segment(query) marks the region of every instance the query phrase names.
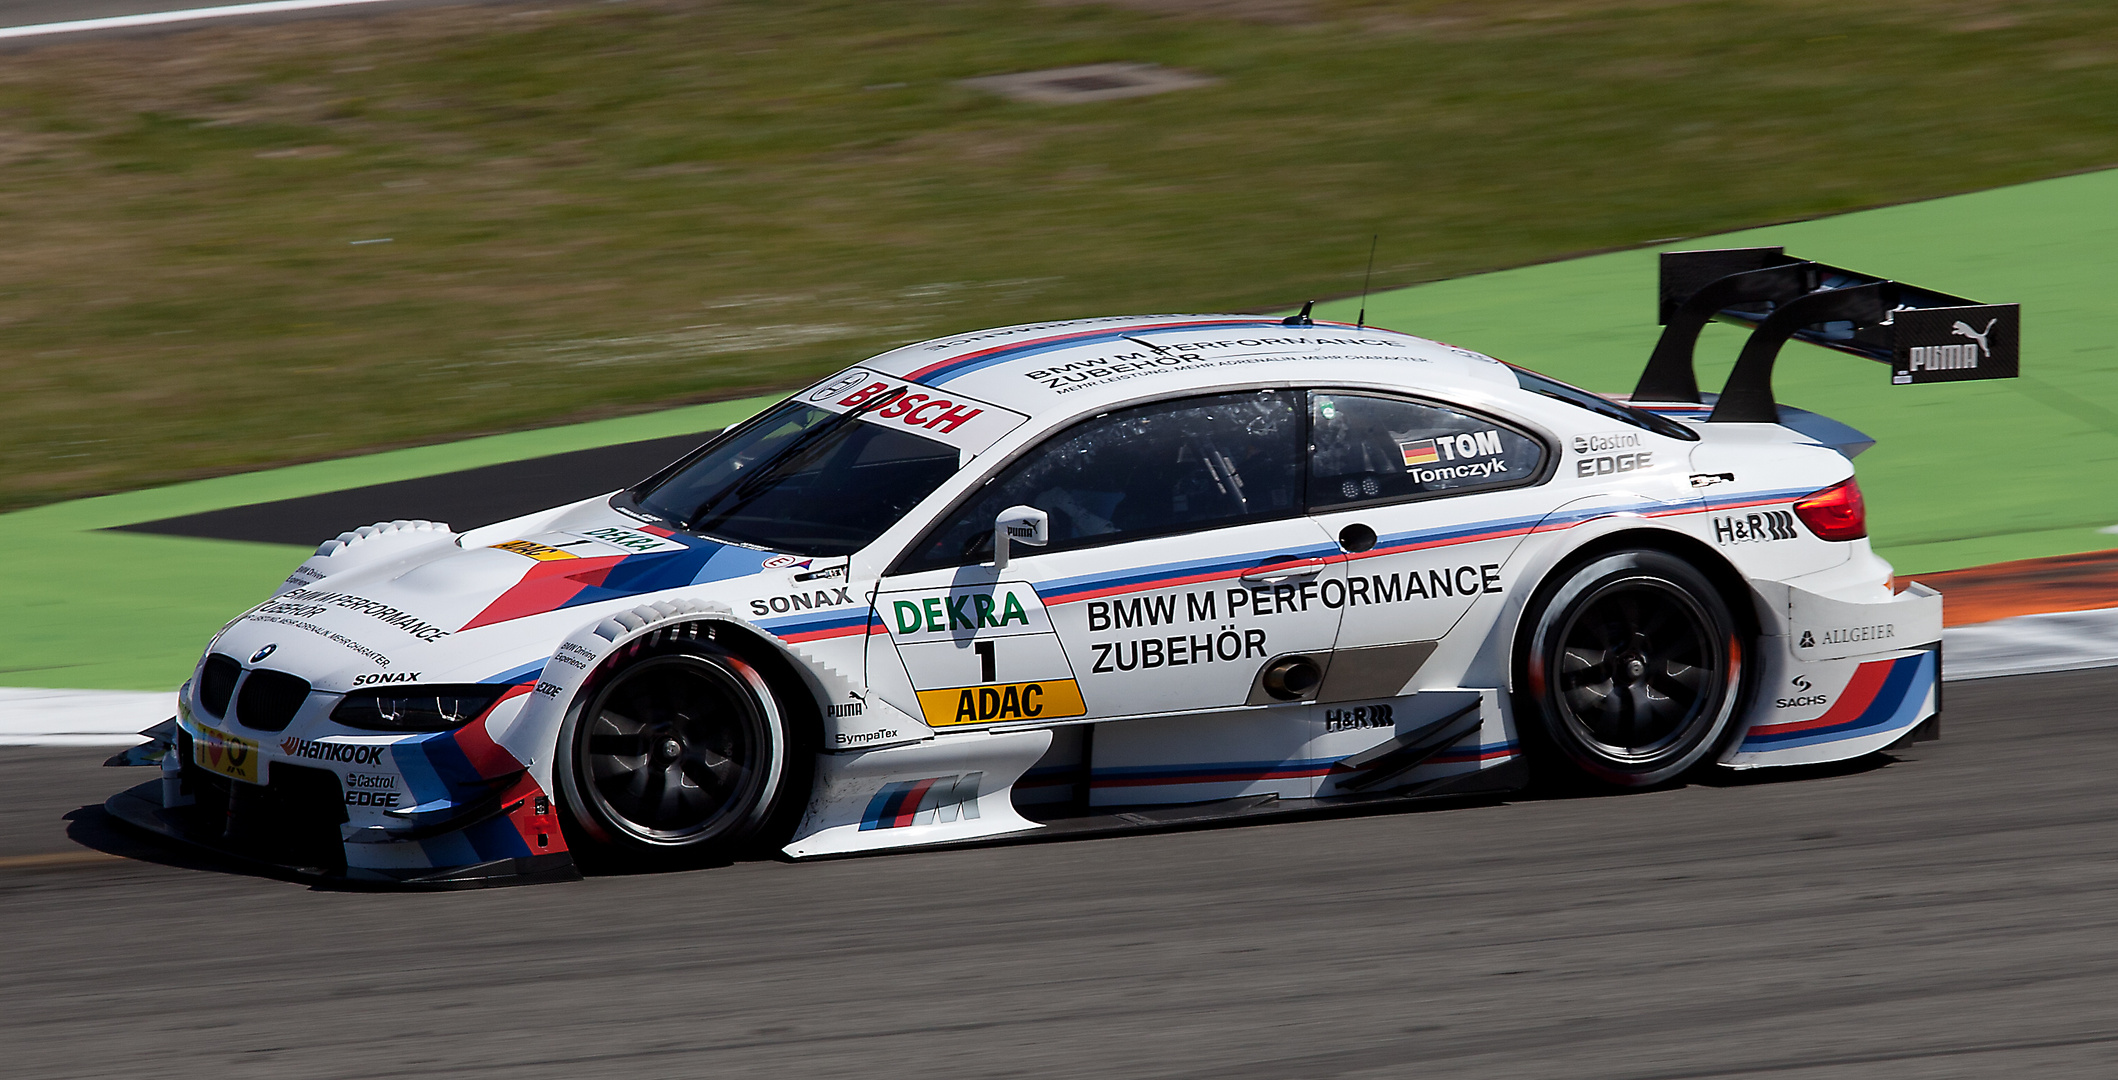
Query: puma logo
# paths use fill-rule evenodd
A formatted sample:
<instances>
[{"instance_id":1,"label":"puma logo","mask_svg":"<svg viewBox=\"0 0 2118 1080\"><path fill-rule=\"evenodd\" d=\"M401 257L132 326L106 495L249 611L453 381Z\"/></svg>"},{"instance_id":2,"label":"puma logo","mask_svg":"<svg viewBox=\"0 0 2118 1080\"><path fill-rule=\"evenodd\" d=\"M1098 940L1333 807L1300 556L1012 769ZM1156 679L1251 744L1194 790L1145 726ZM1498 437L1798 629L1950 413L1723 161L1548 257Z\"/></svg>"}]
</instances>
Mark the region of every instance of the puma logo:
<instances>
[{"instance_id":1,"label":"puma logo","mask_svg":"<svg viewBox=\"0 0 2118 1080\"><path fill-rule=\"evenodd\" d=\"M1987 339L1999 319L1993 318L1983 331L1978 331L1962 320L1955 321L1951 331L1952 335L1965 337L1975 342L1983 356L1991 357L1990 347Z\"/></svg>"}]
</instances>

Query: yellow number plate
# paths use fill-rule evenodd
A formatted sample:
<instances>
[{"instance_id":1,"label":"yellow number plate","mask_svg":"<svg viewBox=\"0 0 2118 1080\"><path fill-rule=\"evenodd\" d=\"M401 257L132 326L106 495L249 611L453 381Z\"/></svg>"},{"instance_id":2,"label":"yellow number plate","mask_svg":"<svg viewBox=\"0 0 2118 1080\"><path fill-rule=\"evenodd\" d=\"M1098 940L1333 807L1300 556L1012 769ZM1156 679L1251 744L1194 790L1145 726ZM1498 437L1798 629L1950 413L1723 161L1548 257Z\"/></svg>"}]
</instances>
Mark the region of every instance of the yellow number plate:
<instances>
[{"instance_id":1,"label":"yellow number plate","mask_svg":"<svg viewBox=\"0 0 2118 1080\"><path fill-rule=\"evenodd\" d=\"M1085 706L1075 679L1060 679L1024 683L987 685L918 691L917 696L929 726L939 726L1077 717L1085 715Z\"/></svg>"},{"instance_id":2,"label":"yellow number plate","mask_svg":"<svg viewBox=\"0 0 2118 1080\"><path fill-rule=\"evenodd\" d=\"M227 777L254 784L259 783L259 746L256 742L202 725L194 727L193 752L194 761L198 766Z\"/></svg>"}]
</instances>

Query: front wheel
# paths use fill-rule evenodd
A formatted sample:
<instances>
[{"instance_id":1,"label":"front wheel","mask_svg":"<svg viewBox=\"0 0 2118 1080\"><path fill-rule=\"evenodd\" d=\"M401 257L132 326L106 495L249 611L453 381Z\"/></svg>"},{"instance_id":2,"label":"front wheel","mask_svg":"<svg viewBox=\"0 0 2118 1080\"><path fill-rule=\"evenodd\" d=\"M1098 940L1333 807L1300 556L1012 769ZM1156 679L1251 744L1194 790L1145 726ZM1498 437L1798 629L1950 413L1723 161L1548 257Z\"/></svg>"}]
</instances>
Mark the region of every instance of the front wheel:
<instances>
[{"instance_id":1,"label":"front wheel","mask_svg":"<svg viewBox=\"0 0 2118 1080\"><path fill-rule=\"evenodd\" d=\"M594 846L624 861L666 865L724 861L746 854L765 840L787 806L801 800L798 740L791 737L789 719L765 676L741 657L705 642L672 642L640 651L588 689L569 712L558 741L567 759L557 771L568 814Z\"/></svg>"},{"instance_id":2,"label":"front wheel","mask_svg":"<svg viewBox=\"0 0 2118 1080\"><path fill-rule=\"evenodd\" d=\"M1562 572L1532 602L1522 655L1524 731L1534 762L1559 773L1619 787L1643 787L1668 781L1691 769L1720 745L1736 714L1742 678L1743 642L1725 602L1704 575L1677 556L1650 549L1609 554Z\"/></svg>"}]
</instances>

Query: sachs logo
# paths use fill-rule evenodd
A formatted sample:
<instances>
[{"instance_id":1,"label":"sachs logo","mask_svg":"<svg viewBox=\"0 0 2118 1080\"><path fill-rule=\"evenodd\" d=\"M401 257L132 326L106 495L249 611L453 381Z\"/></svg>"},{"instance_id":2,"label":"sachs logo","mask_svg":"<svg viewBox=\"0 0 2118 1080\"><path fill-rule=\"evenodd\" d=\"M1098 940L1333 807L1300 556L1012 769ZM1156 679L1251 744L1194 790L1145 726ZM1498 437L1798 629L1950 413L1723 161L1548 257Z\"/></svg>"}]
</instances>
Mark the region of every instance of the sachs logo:
<instances>
[{"instance_id":1,"label":"sachs logo","mask_svg":"<svg viewBox=\"0 0 2118 1080\"><path fill-rule=\"evenodd\" d=\"M1777 698L1775 702L1775 708L1780 709L1827 705L1831 699L1828 694L1811 694L1812 684L1805 676L1798 675L1789 681L1796 691L1794 696Z\"/></svg>"}]
</instances>

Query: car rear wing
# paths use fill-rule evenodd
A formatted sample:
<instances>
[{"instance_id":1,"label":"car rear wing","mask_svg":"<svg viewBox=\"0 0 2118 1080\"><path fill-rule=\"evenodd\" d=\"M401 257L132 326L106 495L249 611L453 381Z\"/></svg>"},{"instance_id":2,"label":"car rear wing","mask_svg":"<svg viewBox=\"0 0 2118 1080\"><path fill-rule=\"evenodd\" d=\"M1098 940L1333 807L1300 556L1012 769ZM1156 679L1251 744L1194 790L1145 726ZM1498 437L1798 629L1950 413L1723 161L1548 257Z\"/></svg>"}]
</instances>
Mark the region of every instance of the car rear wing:
<instances>
[{"instance_id":1,"label":"car rear wing","mask_svg":"<svg viewBox=\"0 0 2118 1080\"><path fill-rule=\"evenodd\" d=\"M1780 349L1791 337L1891 366L1893 384L2011 378L2019 374L2020 304L1987 304L1785 254L1781 246L1671 252L1661 254L1659 320L1665 327L1630 401L1701 404L1692 355L1704 324L1716 320L1752 328L1728 381L1715 403L1707 422L1779 422L1770 376Z\"/></svg>"}]
</instances>

